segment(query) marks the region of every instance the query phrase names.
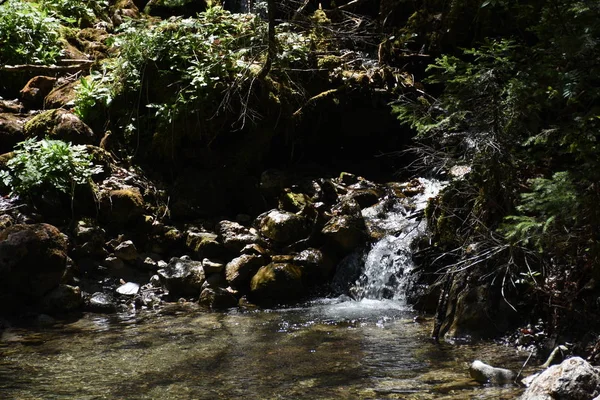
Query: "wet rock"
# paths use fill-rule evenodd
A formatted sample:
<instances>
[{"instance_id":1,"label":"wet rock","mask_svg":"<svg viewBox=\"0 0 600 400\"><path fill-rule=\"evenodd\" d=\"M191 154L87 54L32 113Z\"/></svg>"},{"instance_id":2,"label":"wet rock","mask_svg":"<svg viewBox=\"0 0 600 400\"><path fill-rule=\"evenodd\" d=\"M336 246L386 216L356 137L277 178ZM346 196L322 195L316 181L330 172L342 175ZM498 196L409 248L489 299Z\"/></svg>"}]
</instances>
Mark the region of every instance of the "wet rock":
<instances>
[{"instance_id":1,"label":"wet rock","mask_svg":"<svg viewBox=\"0 0 600 400\"><path fill-rule=\"evenodd\" d=\"M32 109L39 109L43 106L44 99L52 90L57 78L48 76L36 76L28 81L24 88L20 92L20 99L27 108Z\"/></svg>"},{"instance_id":2,"label":"wet rock","mask_svg":"<svg viewBox=\"0 0 600 400\"><path fill-rule=\"evenodd\" d=\"M296 300L304 294L304 286L302 280L302 270L299 266L289 263L272 263L265 266L261 267L251 280L250 286L252 299L259 303L269 304Z\"/></svg>"},{"instance_id":3,"label":"wet rock","mask_svg":"<svg viewBox=\"0 0 600 400\"><path fill-rule=\"evenodd\" d=\"M260 224L260 234L265 237L281 245L288 245L307 237L310 232L308 226L306 219L299 215L288 212L276 210L272 210L262 217Z\"/></svg>"},{"instance_id":4,"label":"wet rock","mask_svg":"<svg viewBox=\"0 0 600 400\"><path fill-rule=\"evenodd\" d=\"M470 365L469 371L471 378L480 383L488 383L500 385L510 384L514 382L516 375L513 371L506 369L493 367L478 360L476 360Z\"/></svg>"},{"instance_id":5,"label":"wet rock","mask_svg":"<svg viewBox=\"0 0 600 400\"><path fill-rule=\"evenodd\" d=\"M189 250L193 251L196 257L200 259L207 257L217 257L223 253L223 245L218 240L218 235L210 232L200 232L188 231L186 234L186 246Z\"/></svg>"},{"instance_id":6,"label":"wet rock","mask_svg":"<svg viewBox=\"0 0 600 400\"><path fill-rule=\"evenodd\" d=\"M121 295L129 296L133 296L139 293L140 289L140 285L136 283L132 282L128 282L116 288L116 292Z\"/></svg>"},{"instance_id":7,"label":"wet rock","mask_svg":"<svg viewBox=\"0 0 600 400\"><path fill-rule=\"evenodd\" d=\"M53 313L67 312L80 309L83 305L83 300L80 288L76 286L61 284L45 295L41 301L42 307L46 312Z\"/></svg>"},{"instance_id":8,"label":"wet rock","mask_svg":"<svg viewBox=\"0 0 600 400\"><path fill-rule=\"evenodd\" d=\"M114 250L114 255L118 258L124 261L135 261L138 256L138 252L136 247L131 240L126 240L118 245Z\"/></svg>"},{"instance_id":9,"label":"wet rock","mask_svg":"<svg viewBox=\"0 0 600 400\"><path fill-rule=\"evenodd\" d=\"M90 311L94 312L103 313L113 313L117 311L117 302L114 296L106 293L100 292L96 292L91 295L88 301L87 307Z\"/></svg>"},{"instance_id":10,"label":"wet rock","mask_svg":"<svg viewBox=\"0 0 600 400\"><path fill-rule=\"evenodd\" d=\"M300 212L308 206L312 204L311 198L307 195L303 193L295 193L288 189L286 189L284 193L279 200L279 208L286 211L294 213Z\"/></svg>"},{"instance_id":11,"label":"wet rock","mask_svg":"<svg viewBox=\"0 0 600 400\"><path fill-rule=\"evenodd\" d=\"M250 281L260 268L268 262L265 256L258 255L242 255L239 257L235 258L226 265L225 270L225 274L227 281L231 287L243 291L248 289Z\"/></svg>"},{"instance_id":12,"label":"wet rock","mask_svg":"<svg viewBox=\"0 0 600 400\"><path fill-rule=\"evenodd\" d=\"M26 123L24 127L24 133L27 138L35 138L42 139L46 137L53 139L57 139L76 144L93 144L97 141L93 131L82 121L74 114L64 109L56 109L43 112L35 116Z\"/></svg>"},{"instance_id":13,"label":"wet rock","mask_svg":"<svg viewBox=\"0 0 600 400\"><path fill-rule=\"evenodd\" d=\"M586 361L579 357L574 357L568 359L557 365L551 366L536 377L520 398L522 400L552 400L556 399L567 400L587 400L600 395L600 371L592 366Z\"/></svg>"},{"instance_id":14,"label":"wet rock","mask_svg":"<svg viewBox=\"0 0 600 400\"><path fill-rule=\"evenodd\" d=\"M321 250L313 248L309 248L302 251L293 258L293 262L298 265L302 266L305 272L307 280L316 284L325 282L332 276L335 270L335 264L331 258L325 256Z\"/></svg>"},{"instance_id":15,"label":"wet rock","mask_svg":"<svg viewBox=\"0 0 600 400\"><path fill-rule=\"evenodd\" d=\"M255 231L247 228L235 222L225 220L218 223L217 230L218 230L221 241L226 249L232 252L239 253L246 245L254 243L259 239Z\"/></svg>"},{"instance_id":16,"label":"wet rock","mask_svg":"<svg viewBox=\"0 0 600 400\"><path fill-rule=\"evenodd\" d=\"M240 252L241 254L258 255L268 255L269 251L264 248L260 245L256 243L251 243L253 244L246 245Z\"/></svg>"},{"instance_id":17,"label":"wet rock","mask_svg":"<svg viewBox=\"0 0 600 400\"><path fill-rule=\"evenodd\" d=\"M0 232L0 297L10 299L13 295L24 296L31 300L38 299L59 285L66 269L67 263L67 252L68 246L66 237L56 227L46 224L33 224L31 225L14 225ZM2 306L13 306L17 303L11 300L8 304L2 304Z\"/></svg>"},{"instance_id":18,"label":"wet rock","mask_svg":"<svg viewBox=\"0 0 600 400\"><path fill-rule=\"evenodd\" d=\"M182 258L172 258L166 267L157 272L164 287L168 290L171 297L196 297L200 295L205 278L205 274L201 262Z\"/></svg>"},{"instance_id":19,"label":"wet rock","mask_svg":"<svg viewBox=\"0 0 600 400\"><path fill-rule=\"evenodd\" d=\"M103 265L111 271L113 272L111 273L116 273L116 272L124 269L125 265L122 259L118 258L113 255L112 255L105 258Z\"/></svg>"},{"instance_id":20,"label":"wet rock","mask_svg":"<svg viewBox=\"0 0 600 400\"><path fill-rule=\"evenodd\" d=\"M206 258L202 260L202 265L206 275L213 274L219 274L224 271L225 267L224 263L213 261L207 258Z\"/></svg>"},{"instance_id":21,"label":"wet rock","mask_svg":"<svg viewBox=\"0 0 600 400\"><path fill-rule=\"evenodd\" d=\"M345 215L338 216L334 216L323 228L322 233L326 241L326 243L334 248L341 254L346 254L352 251L362 244L363 244L366 238L366 235L364 231L364 220L361 218Z\"/></svg>"},{"instance_id":22,"label":"wet rock","mask_svg":"<svg viewBox=\"0 0 600 400\"><path fill-rule=\"evenodd\" d=\"M23 115L8 113L0 113L0 154L11 152L14 148L16 144L26 139L25 136L24 127L28 117Z\"/></svg>"},{"instance_id":23,"label":"wet rock","mask_svg":"<svg viewBox=\"0 0 600 400\"><path fill-rule=\"evenodd\" d=\"M208 287L202 290L199 300L199 303L214 310L223 310L237 306L238 300L231 292L224 288L215 287L217 288Z\"/></svg>"},{"instance_id":24,"label":"wet rock","mask_svg":"<svg viewBox=\"0 0 600 400\"><path fill-rule=\"evenodd\" d=\"M356 175L346 172L342 172L339 177L339 181L343 184L348 186L354 184L358 182L358 178Z\"/></svg>"},{"instance_id":25,"label":"wet rock","mask_svg":"<svg viewBox=\"0 0 600 400\"><path fill-rule=\"evenodd\" d=\"M344 200L354 200L362 209L372 206L378 202L383 195L383 191L372 188L368 188L364 189L351 189L348 194L343 197Z\"/></svg>"}]
</instances>

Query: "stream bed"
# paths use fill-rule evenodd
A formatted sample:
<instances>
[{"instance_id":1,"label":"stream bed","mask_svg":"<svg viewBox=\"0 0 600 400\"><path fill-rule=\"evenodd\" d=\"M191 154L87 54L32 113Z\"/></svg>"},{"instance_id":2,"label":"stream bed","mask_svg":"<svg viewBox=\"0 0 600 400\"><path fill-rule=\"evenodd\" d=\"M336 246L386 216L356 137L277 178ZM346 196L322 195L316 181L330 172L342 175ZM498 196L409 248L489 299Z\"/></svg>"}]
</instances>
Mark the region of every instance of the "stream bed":
<instances>
[{"instance_id":1,"label":"stream bed","mask_svg":"<svg viewBox=\"0 0 600 400\"><path fill-rule=\"evenodd\" d=\"M469 378L468 366L475 358L494 365L519 370L527 355L493 343L465 344L433 343L429 338L432 321L425 319L415 322L415 314L393 300L370 300L354 301L339 298L317 300L298 307L273 310L233 311L226 313L207 312L190 303L172 305L161 310L112 315L85 314L77 320L46 326L14 326L5 328L0 335L0 398L9 399L515 399L523 390L517 387L494 387L477 384Z\"/></svg>"}]
</instances>

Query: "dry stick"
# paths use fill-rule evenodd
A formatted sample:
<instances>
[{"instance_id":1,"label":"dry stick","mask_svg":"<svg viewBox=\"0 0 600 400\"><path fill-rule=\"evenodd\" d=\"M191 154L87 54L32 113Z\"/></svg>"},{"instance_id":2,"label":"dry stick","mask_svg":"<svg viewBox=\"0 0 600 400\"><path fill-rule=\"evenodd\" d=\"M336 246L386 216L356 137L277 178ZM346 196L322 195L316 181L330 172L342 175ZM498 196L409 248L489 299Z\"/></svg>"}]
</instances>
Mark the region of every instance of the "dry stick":
<instances>
[{"instance_id":1,"label":"dry stick","mask_svg":"<svg viewBox=\"0 0 600 400\"><path fill-rule=\"evenodd\" d=\"M514 379L514 383L517 383L519 378L521 375L523 371L523 370L528 363L534 352L532 349L527 359L524 363Z\"/></svg>"},{"instance_id":2,"label":"dry stick","mask_svg":"<svg viewBox=\"0 0 600 400\"><path fill-rule=\"evenodd\" d=\"M0 66L0 71L13 72L30 72L38 74L68 73L78 72L90 67L94 61L89 61L81 62L81 60L79 64L71 65L36 65L32 64L16 65L6 65Z\"/></svg>"}]
</instances>

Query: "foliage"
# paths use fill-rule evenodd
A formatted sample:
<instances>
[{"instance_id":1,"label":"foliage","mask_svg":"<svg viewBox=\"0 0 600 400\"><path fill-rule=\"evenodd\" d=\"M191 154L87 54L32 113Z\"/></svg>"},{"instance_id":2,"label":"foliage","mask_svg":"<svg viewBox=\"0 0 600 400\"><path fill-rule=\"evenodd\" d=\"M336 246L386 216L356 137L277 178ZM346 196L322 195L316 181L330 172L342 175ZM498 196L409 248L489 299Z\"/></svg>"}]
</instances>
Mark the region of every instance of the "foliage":
<instances>
[{"instance_id":1,"label":"foliage","mask_svg":"<svg viewBox=\"0 0 600 400\"><path fill-rule=\"evenodd\" d=\"M86 146L81 145L75 146L60 140L50 140L46 139L39 141L29 139L20 143L16 147L13 158L7 163L8 171L0 171L0 178L15 194L32 198L43 193L48 190L55 190L59 192L72 195L76 186L89 184L92 176L97 173L101 172L101 168L93 164L92 157L87 151Z\"/></svg>"},{"instance_id":2,"label":"foliage","mask_svg":"<svg viewBox=\"0 0 600 400\"><path fill-rule=\"evenodd\" d=\"M81 78L76 89L76 97L74 101L74 113L83 120L89 123L99 117L99 110L108 108L112 101L112 91L110 85L109 78L106 74L101 74L98 72L93 72L90 76Z\"/></svg>"},{"instance_id":3,"label":"foliage","mask_svg":"<svg viewBox=\"0 0 600 400\"><path fill-rule=\"evenodd\" d=\"M600 159L598 155L598 139L600 124L600 3L580 0L531 0L517 3L485 0L478 4L481 13L494 16L499 21L491 35L468 49L441 55L427 68L429 88L442 91L438 97L419 91L405 93L392 108L400 120L416 129L423 159L439 170L446 170L455 165L470 165L473 171L462 179L459 192L442 197L432 216L454 230L436 233L444 238L447 248L461 248L463 260L475 260L483 276L494 277L510 269L513 282L522 282L521 276L540 276L540 290L547 304L560 304L571 309L583 292L579 284L598 272L600 249L598 244L600 216L597 206L600 196ZM556 310L548 310L554 319L571 317ZM476 255L468 254L472 243L478 243ZM470 7L466 1L456 1L457 7ZM580 278L577 282L568 282L575 274ZM572 289L562 291L556 288L568 286Z\"/></svg>"},{"instance_id":4,"label":"foliage","mask_svg":"<svg viewBox=\"0 0 600 400\"><path fill-rule=\"evenodd\" d=\"M57 19L51 16L44 10L31 3L17 0L10 0L0 5L0 64L40 63L53 63L61 53L61 45L59 41L59 23Z\"/></svg>"},{"instance_id":5,"label":"foliage","mask_svg":"<svg viewBox=\"0 0 600 400\"><path fill-rule=\"evenodd\" d=\"M69 25L78 26L89 24L95 20L108 6L108 0L41 0L40 4L43 9L56 18Z\"/></svg>"}]
</instances>

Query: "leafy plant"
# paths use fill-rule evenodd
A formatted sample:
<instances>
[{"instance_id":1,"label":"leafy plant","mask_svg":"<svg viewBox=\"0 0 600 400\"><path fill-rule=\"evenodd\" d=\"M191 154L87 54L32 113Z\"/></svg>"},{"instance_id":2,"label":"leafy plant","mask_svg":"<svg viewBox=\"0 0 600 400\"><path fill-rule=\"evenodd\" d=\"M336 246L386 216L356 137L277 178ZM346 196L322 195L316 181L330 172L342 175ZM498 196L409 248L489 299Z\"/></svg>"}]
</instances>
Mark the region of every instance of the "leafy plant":
<instances>
[{"instance_id":1,"label":"leafy plant","mask_svg":"<svg viewBox=\"0 0 600 400\"><path fill-rule=\"evenodd\" d=\"M43 9L48 11L51 15L69 25L80 26L93 22L102 11L108 7L108 0L42 0L40 3Z\"/></svg>"},{"instance_id":2,"label":"leafy plant","mask_svg":"<svg viewBox=\"0 0 600 400\"><path fill-rule=\"evenodd\" d=\"M98 115L99 107L106 108L111 104L113 96L110 81L110 76L98 72L94 72L90 76L81 78L76 89L76 97L74 101L74 113L83 120L87 122L93 121Z\"/></svg>"},{"instance_id":3,"label":"leafy plant","mask_svg":"<svg viewBox=\"0 0 600 400\"><path fill-rule=\"evenodd\" d=\"M57 19L51 16L44 10L31 3L17 0L10 0L0 5L0 63L16 64L25 63L53 63L61 53L61 49L59 29L60 25Z\"/></svg>"},{"instance_id":4,"label":"leafy plant","mask_svg":"<svg viewBox=\"0 0 600 400\"><path fill-rule=\"evenodd\" d=\"M95 165L92 161L92 155L87 152L86 146L80 145L74 146L63 141L46 139L39 141L29 139L18 144L14 152L14 157L7 163L8 171L0 171L0 178L15 194L32 198L48 190L53 190L73 196L76 185L89 185L92 175L102 171L101 167Z\"/></svg>"}]
</instances>

